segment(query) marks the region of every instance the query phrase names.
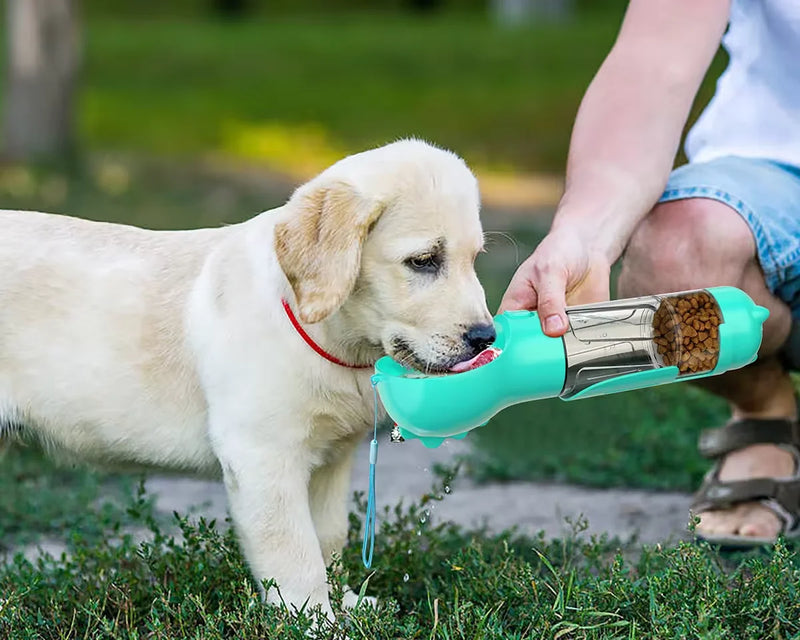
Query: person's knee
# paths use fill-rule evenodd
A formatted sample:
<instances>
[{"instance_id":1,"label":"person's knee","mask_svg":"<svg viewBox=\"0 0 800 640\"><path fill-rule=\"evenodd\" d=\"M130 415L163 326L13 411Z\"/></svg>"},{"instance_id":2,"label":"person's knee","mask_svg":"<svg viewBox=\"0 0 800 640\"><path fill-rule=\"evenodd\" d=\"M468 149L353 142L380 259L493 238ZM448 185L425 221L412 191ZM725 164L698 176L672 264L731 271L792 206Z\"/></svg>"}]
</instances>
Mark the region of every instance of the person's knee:
<instances>
[{"instance_id":1,"label":"person's knee","mask_svg":"<svg viewBox=\"0 0 800 640\"><path fill-rule=\"evenodd\" d=\"M755 258L755 245L750 229L737 212L722 203L707 199L687 199L658 205L639 225L631 238L624 254L618 286L619 297L627 297L723 285L738 286L748 265Z\"/></svg>"}]
</instances>

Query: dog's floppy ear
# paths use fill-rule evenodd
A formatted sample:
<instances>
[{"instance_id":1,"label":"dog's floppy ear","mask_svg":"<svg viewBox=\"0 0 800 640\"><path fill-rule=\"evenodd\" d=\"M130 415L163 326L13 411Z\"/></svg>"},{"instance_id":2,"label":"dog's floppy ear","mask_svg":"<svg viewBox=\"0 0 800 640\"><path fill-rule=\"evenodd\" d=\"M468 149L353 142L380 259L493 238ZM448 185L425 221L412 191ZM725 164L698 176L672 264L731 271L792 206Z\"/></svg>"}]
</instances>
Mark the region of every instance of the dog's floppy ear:
<instances>
[{"instance_id":1,"label":"dog's floppy ear","mask_svg":"<svg viewBox=\"0 0 800 640\"><path fill-rule=\"evenodd\" d=\"M370 228L384 210L382 205L359 194L355 187L345 181L333 181L297 193L288 203L291 218L275 226L275 249L279 263L295 294L300 319L308 323L319 322L338 309L351 293L360 270L362 246Z\"/></svg>"}]
</instances>

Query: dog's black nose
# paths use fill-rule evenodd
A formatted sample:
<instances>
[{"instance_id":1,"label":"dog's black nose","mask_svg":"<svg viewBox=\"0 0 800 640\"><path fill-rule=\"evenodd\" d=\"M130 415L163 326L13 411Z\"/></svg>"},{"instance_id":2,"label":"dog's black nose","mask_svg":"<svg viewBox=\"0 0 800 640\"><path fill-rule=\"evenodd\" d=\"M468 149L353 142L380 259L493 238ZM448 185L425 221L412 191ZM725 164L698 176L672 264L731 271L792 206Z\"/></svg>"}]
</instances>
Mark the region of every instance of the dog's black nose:
<instances>
[{"instance_id":1,"label":"dog's black nose","mask_svg":"<svg viewBox=\"0 0 800 640\"><path fill-rule=\"evenodd\" d=\"M476 355L491 345L496 338L496 332L493 324L481 324L472 326L464 335L464 340L471 350Z\"/></svg>"}]
</instances>

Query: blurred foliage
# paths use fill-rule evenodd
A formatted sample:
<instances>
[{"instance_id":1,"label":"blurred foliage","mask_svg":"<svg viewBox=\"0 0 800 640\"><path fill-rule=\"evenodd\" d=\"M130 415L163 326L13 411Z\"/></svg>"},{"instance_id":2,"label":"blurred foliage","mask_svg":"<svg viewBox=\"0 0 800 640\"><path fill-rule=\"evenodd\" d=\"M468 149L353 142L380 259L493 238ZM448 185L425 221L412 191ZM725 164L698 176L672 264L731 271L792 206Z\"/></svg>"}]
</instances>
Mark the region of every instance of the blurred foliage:
<instances>
[{"instance_id":1,"label":"blurred foliage","mask_svg":"<svg viewBox=\"0 0 800 640\"><path fill-rule=\"evenodd\" d=\"M387 8L385 3L336 0L343 4L299 1L250 2L255 12L245 20L214 20L211 0L140 1L90 0L85 8L85 59L79 114L80 137L86 150L111 148L182 157L207 155L260 163L303 177L324 167L331 159L401 137L419 136L455 150L479 170L563 172L571 127L581 96L614 40L625 4L620 2L578 2L573 20L508 28L493 24L478 3L446 2L446 10L423 16ZM724 65L724 55L719 55L698 97L692 121L711 95L715 77Z\"/></svg>"},{"instance_id":2,"label":"blurred foliage","mask_svg":"<svg viewBox=\"0 0 800 640\"><path fill-rule=\"evenodd\" d=\"M473 166L505 171L563 172L572 122L584 90L611 45L619 25L620 11L579 10L573 22L505 29L491 23L483 12L446 13L423 18L400 13L338 12L262 15L241 21L214 20L197 11L182 17L145 18L91 4L87 10L85 62L78 123L85 149L122 149L176 157L215 156L261 163L296 174L322 169L332 158L405 136L420 136L461 153ZM693 118L713 90L713 80L724 61L720 55L698 99ZM140 9L149 3L123 3ZM184 6L198 8L206 5L186 2Z\"/></svg>"},{"instance_id":3,"label":"blurred foliage","mask_svg":"<svg viewBox=\"0 0 800 640\"><path fill-rule=\"evenodd\" d=\"M230 141L232 131L282 130L284 139L299 130L313 129L333 153L349 153L401 137L420 136L458 151L474 164L521 169L559 171L563 167L571 122L583 91L614 37L615 20L589 20L557 27L504 31L477 17L383 20L363 14L336 18L251 20L233 25L200 20L168 21L100 20L89 23L86 76L81 113L82 136L90 146L135 149L158 154L225 154L238 158L243 140ZM288 150L246 145L248 160L259 159L274 167L292 167L295 153L308 155L301 137ZM565 40L580 42L581 46L563 47ZM330 154L324 154L317 166L323 168Z\"/></svg>"},{"instance_id":4,"label":"blurred foliage","mask_svg":"<svg viewBox=\"0 0 800 640\"><path fill-rule=\"evenodd\" d=\"M41 167L0 166L0 208L44 211L73 215L88 219L129 224L154 229L188 229L240 222L260 212L283 204L290 193L293 185L264 173L234 173L209 166L183 165L155 158L146 159L117 154L97 154L91 160L72 166L68 172Z\"/></svg>"}]
</instances>

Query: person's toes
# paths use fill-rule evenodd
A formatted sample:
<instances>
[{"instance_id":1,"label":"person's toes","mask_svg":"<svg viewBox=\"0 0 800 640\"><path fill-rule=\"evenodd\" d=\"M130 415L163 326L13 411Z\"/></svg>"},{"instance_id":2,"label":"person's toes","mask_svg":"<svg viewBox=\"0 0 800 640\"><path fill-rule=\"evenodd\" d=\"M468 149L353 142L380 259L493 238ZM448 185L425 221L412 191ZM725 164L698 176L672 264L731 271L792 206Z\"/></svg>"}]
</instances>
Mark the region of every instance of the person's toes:
<instances>
[{"instance_id":1,"label":"person's toes","mask_svg":"<svg viewBox=\"0 0 800 640\"><path fill-rule=\"evenodd\" d=\"M722 510L718 511L716 520L714 533L717 535L729 535L736 534L742 522L741 518L738 514L736 508L726 510Z\"/></svg>"},{"instance_id":2,"label":"person's toes","mask_svg":"<svg viewBox=\"0 0 800 640\"><path fill-rule=\"evenodd\" d=\"M699 533L709 535L717 534L721 533L724 527L726 511L707 511L696 514L700 519L696 526L696 531Z\"/></svg>"},{"instance_id":3,"label":"person's toes","mask_svg":"<svg viewBox=\"0 0 800 640\"><path fill-rule=\"evenodd\" d=\"M767 508L759 504L753 504L746 515L743 514L743 520L739 528L738 533L743 536L759 538L775 538L781 532L781 522L777 515Z\"/></svg>"},{"instance_id":4,"label":"person's toes","mask_svg":"<svg viewBox=\"0 0 800 640\"><path fill-rule=\"evenodd\" d=\"M702 535L738 535L757 538L772 538L777 536L781 529L781 521L771 510L758 503L746 503L729 509L709 511L697 514L700 520L696 527L696 531Z\"/></svg>"}]
</instances>

